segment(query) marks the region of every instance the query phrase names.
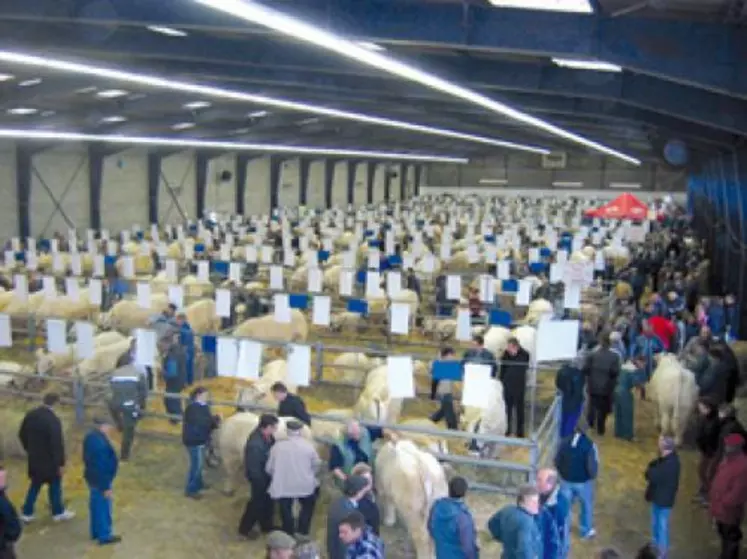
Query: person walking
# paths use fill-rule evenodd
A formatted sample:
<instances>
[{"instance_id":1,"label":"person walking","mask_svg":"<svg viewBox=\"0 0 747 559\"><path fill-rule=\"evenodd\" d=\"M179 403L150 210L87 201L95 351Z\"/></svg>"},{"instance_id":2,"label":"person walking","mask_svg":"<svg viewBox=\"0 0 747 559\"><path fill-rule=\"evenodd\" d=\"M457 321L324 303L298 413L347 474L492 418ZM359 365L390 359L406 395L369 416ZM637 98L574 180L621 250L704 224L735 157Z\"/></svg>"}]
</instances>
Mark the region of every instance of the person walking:
<instances>
[{"instance_id":1,"label":"person walking","mask_svg":"<svg viewBox=\"0 0 747 559\"><path fill-rule=\"evenodd\" d=\"M504 396L507 419L507 435L515 434L519 438L524 437L524 426L526 379L529 362L529 354L520 344L518 340L512 337L508 341L506 348L501 358L500 367L500 379L504 388ZM511 423L515 411L516 423ZM515 424L515 430L511 426Z\"/></svg>"},{"instance_id":2,"label":"person walking","mask_svg":"<svg viewBox=\"0 0 747 559\"><path fill-rule=\"evenodd\" d=\"M706 397L699 400L697 405L698 413L695 443L700 455L698 470L699 488L694 501L705 505L707 502L711 479L717 465L716 461L720 444L719 435L721 426L717 407L713 401Z\"/></svg>"},{"instance_id":3,"label":"person walking","mask_svg":"<svg viewBox=\"0 0 747 559\"><path fill-rule=\"evenodd\" d=\"M6 470L0 464L0 559L16 559L15 550L15 543L19 540L23 530L22 525L16 510L6 494L7 478Z\"/></svg>"},{"instance_id":4,"label":"person walking","mask_svg":"<svg viewBox=\"0 0 747 559\"><path fill-rule=\"evenodd\" d=\"M659 457L650 462L645 472L645 478L648 483L645 496L647 502L651 503L652 540L658 548L663 559L667 557L669 546L669 527L671 510L674 506L679 484L681 466L679 457L675 450L675 442L671 437L660 436L658 441Z\"/></svg>"},{"instance_id":5,"label":"person walking","mask_svg":"<svg viewBox=\"0 0 747 559\"><path fill-rule=\"evenodd\" d=\"M271 390L273 397L278 403L278 408L277 415L280 417L292 417L309 426L311 425L311 419L304 402L300 396L290 393L286 385L281 382L277 382L272 385Z\"/></svg>"},{"instance_id":6,"label":"person walking","mask_svg":"<svg viewBox=\"0 0 747 559\"><path fill-rule=\"evenodd\" d=\"M537 487L540 494L540 522L543 539L543 547L544 557L548 559L567 559L570 549L570 503L566 494L561 493L558 472L552 468L544 468L539 471L537 477Z\"/></svg>"},{"instance_id":7,"label":"person walking","mask_svg":"<svg viewBox=\"0 0 747 559\"><path fill-rule=\"evenodd\" d=\"M358 504L370 489L369 481L361 476L351 475L343 482L343 495L339 497L330 504L327 514L327 524L326 543L328 559L346 559L347 549L347 543L342 541L340 537L340 526L349 513L358 509Z\"/></svg>"},{"instance_id":8,"label":"person walking","mask_svg":"<svg viewBox=\"0 0 747 559\"><path fill-rule=\"evenodd\" d=\"M472 514L464 501L468 488L467 481L461 477L454 477L449 482L449 495L434 501L430 511L428 521L428 530L434 542L436 559L478 559L479 551L474 520Z\"/></svg>"},{"instance_id":9,"label":"person walking","mask_svg":"<svg viewBox=\"0 0 747 559\"><path fill-rule=\"evenodd\" d=\"M287 421L286 426L288 438L277 442L270 451L265 471L271 478L269 493L270 497L277 502L280 510L283 531L289 534L309 534L314 509L318 494L319 483L316 476L321 465L321 460L312 442L302 436L303 423L299 421ZM295 501L299 501L300 509L297 523L293 515L293 506Z\"/></svg>"},{"instance_id":10,"label":"person walking","mask_svg":"<svg viewBox=\"0 0 747 559\"><path fill-rule=\"evenodd\" d=\"M555 384L562 397L561 403L562 407L561 414L560 437L564 438L572 434L581 415L584 402L585 377L582 370L586 357L585 352L579 352L576 358L572 362L564 364L557 372Z\"/></svg>"},{"instance_id":11,"label":"person walking","mask_svg":"<svg viewBox=\"0 0 747 559\"><path fill-rule=\"evenodd\" d=\"M599 465L597 447L579 425L573 435L561 441L555 459L555 466L561 479L561 490L564 494L571 509L576 498L580 501L579 526L582 539L592 539L596 534L593 521L594 497L594 481L597 477Z\"/></svg>"},{"instance_id":12,"label":"person walking","mask_svg":"<svg viewBox=\"0 0 747 559\"><path fill-rule=\"evenodd\" d=\"M145 407L148 393L147 378L135 364L128 364L115 369L110 378L110 384L111 396L108 401L108 408L117 428L122 434L121 442L120 459L125 462L129 459L135 436L136 424Z\"/></svg>"},{"instance_id":13,"label":"person walking","mask_svg":"<svg viewBox=\"0 0 747 559\"><path fill-rule=\"evenodd\" d=\"M179 343L184 350L185 358L185 382L187 386L191 386L194 381L195 336L194 332L188 321L188 316L182 312L176 315L176 323L179 333Z\"/></svg>"},{"instance_id":14,"label":"person walking","mask_svg":"<svg viewBox=\"0 0 747 559\"><path fill-rule=\"evenodd\" d=\"M112 426L112 421L104 417L95 417L94 422L94 428L86 436L83 442L84 477L89 489L89 509L91 538L103 546L117 543L121 541L121 537L112 533L113 484L118 470L118 462L116 453L109 439Z\"/></svg>"},{"instance_id":15,"label":"person walking","mask_svg":"<svg viewBox=\"0 0 747 559\"><path fill-rule=\"evenodd\" d=\"M614 425L615 437L629 441L634 441L635 423L635 402L632 391L636 387L643 385L647 380L645 371L643 367L643 363L639 358L635 358L621 367L614 391Z\"/></svg>"},{"instance_id":16,"label":"person walking","mask_svg":"<svg viewBox=\"0 0 747 559\"><path fill-rule=\"evenodd\" d=\"M709 496L711 516L715 522L721 542L721 553L718 559L738 559L742 537L741 525L744 515L745 503L747 503L747 456L744 452L745 439L741 434L733 433L724 438L724 456L717 469L711 484Z\"/></svg>"},{"instance_id":17,"label":"person walking","mask_svg":"<svg viewBox=\"0 0 747 559\"><path fill-rule=\"evenodd\" d=\"M209 392L205 387L199 386L194 389L190 395L190 402L185 411L182 429L182 441L187 450L189 458L189 466L185 490L185 496L195 499L201 498L200 490L206 488L202 475L203 471L205 447L209 443L212 433L219 425L219 418L213 415L208 404Z\"/></svg>"},{"instance_id":18,"label":"person walking","mask_svg":"<svg viewBox=\"0 0 747 559\"><path fill-rule=\"evenodd\" d=\"M263 414L260 418L258 425L250 435L245 446L244 459L245 474L251 487L251 496L246 506L239 525L238 533L249 539L255 539L259 537L251 531L258 522L262 533L270 533L273 529L274 504L268 493L271 479L266 471L266 467L272 446L276 443L274 437L279 421L275 415L269 414Z\"/></svg>"},{"instance_id":19,"label":"person walking","mask_svg":"<svg viewBox=\"0 0 747 559\"><path fill-rule=\"evenodd\" d=\"M65 465L64 435L61 422L53 408L59 401L59 396L55 393L47 393L43 399L43 405L27 413L20 426L19 439L27 455L27 468L30 484L22 509L21 518L27 524L34 520L34 507L43 484L48 486L48 497L53 520L57 522L69 520L76 516L73 512L65 508L63 500L62 481Z\"/></svg>"},{"instance_id":20,"label":"person walking","mask_svg":"<svg viewBox=\"0 0 747 559\"><path fill-rule=\"evenodd\" d=\"M598 434L604 436L606 428L606 419L611 410L612 397L620 371L621 364L619 356L610 349L609 335L604 333L600 336L598 349L588 355L584 368L584 372L586 376L590 401L587 413L587 421L590 427L595 425Z\"/></svg>"},{"instance_id":21,"label":"person walking","mask_svg":"<svg viewBox=\"0 0 747 559\"><path fill-rule=\"evenodd\" d=\"M540 509L539 491L531 486L525 486L520 488L516 505L510 505L506 506L493 515L488 522L488 528L493 538L503 544L503 552L502 559L538 559L543 557L542 537L536 519Z\"/></svg>"},{"instance_id":22,"label":"person walking","mask_svg":"<svg viewBox=\"0 0 747 559\"><path fill-rule=\"evenodd\" d=\"M359 511L355 510L350 512L339 524L338 533L340 541L347 546L346 559L385 559L385 554L384 545L380 538L374 534L366 524L363 516Z\"/></svg>"},{"instance_id":23,"label":"person walking","mask_svg":"<svg viewBox=\"0 0 747 559\"><path fill-rule=\"evenodd\" d=\"M171 335L163 337L159 343L163 360L162 369L162 373L165 383L164 406L172 424L176 424L181 420L182 412L182 403L180 393L184 388L186 376L186 356L183 349L178 342L177 335Z\"/></svg>"}]
</instances>

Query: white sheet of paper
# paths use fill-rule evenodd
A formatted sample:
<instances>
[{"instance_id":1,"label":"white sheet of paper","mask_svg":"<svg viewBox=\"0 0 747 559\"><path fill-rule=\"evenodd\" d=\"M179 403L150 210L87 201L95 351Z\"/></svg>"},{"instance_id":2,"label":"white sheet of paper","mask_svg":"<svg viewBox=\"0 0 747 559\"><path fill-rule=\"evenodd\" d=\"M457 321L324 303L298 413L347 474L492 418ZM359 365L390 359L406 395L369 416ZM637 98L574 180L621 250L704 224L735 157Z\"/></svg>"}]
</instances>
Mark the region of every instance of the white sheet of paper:
<instances>
[{"instance_id":1,"label":"white sheet of paper","mask_svg":"<svg viewBox=\"0 0 747 559\"><path fill-rule=\"evenodd\" d=\"M137 303L140 308L149 309L151 308L151 288L149 283L139 282L136 287L137 299Z\"/></svg>"},{"instance_id":2,"label":"white sheet of paper","mask_svg":"<svg viewBox=\"0 0 747 559\"><path fill-rule=\"evenodd\" d=\"M484 409L488 408L490 404L490 397L493 392L491 388L491 368L489 365L473 363L466 363L464 367L463 392L462 395L462 405Z\"/></svg>"},{"instance_id":3,"label":"white sheet of paper","mask_svg":"<svg viewBox=\"0 0 747 559\"><path fill-rule=\"evenodd\" d=\"M499 280L505 280L510 279L510 262L506 260L502 260L497 263L496 275Z\"/></svg>"},{"instance_id":4,"label":"white sheet of paper","mask_svg":"<svg viewBox=\"0 0 747 559\"><path fill-rule=\"evenodd\" d=\"M88 294L90 302L94 305L101 305L102 301L102 281L99 279L93 278L89 280L88 289Z\"/></svg>"},{"instance_id":5,"label":"white sheet of paper","mask_svg":"<svg viewBox=\"0 0 747 559\"><path fill-rule=\"evenodd\" d=\"M528 280L522 280L524 279L518 281L518 290L516 294L516 304L522 306L528 306L530 303L532 287L532 282Z\"/></svg>"},{"instance_id":6,"label":"white sheet of paper","mask_svg":"<svg viewBox=\"0 0 747 559\"><path fill-rule=\"evenodd\" d=\"M471 328L471 320L470 311L467 309L458 309L457 314L457 320L456 339L460 341L469 341L472 339Z\"/></svg>"},{"instance_id":7,"label":"white sheet of paper","mask_svg":"<svg viewBox=\"0 0 747 559\"><path fill-rule=\"evenodd\" d=\"M179 309L184 309L184 290L183 286L179 285L168 285L168 296L169 302L175 305Z\"/></svg>"},{"instance_id":8,"label":"white sheet of paper","mask_svg":"<svg viewBox=\"0 0 747 559\"><path fill-rule=\"evenodd\" d=\"M307 272L307 288L310 293L318 293L322 292L323 274L321 269L317 268L309 268Z\"/></svg>"},{"instance_id":9,"label":"white sheet of paper","mask_svg":"<svg viewBox=\"0 0 747 559\"><path fill-rule=\"evenodd\" d=\"M88 322L78 321L74 325L76 336L76 357L79 359L86 359L94 357L94 336L95 328L93 324Z\"/></svg>"},{"instance_id":10,"label":"white sheet of paper","mask_svg":"<svg viewBox=\"0 0 747 559\"><path fill-rule=\"evenodd\" d=\"M369 248L368 255L368 268L378 270L380 266L380 252L376 249Z\"/></svg>"},{"instance_id":11,"label":"white sheet of paper","mask_svg":"<svg viewBox=\"0 0 747 559\"><path fill-rule=\"evenodd\" d=\"M253 263L257 262L258 258L258 252L256 246L250 245L245 245L245 258L247 262Z\"/></svg>"},{"instance_id":12,"label":"white sheet of paper","mask_svg":"<svg viewBox=\"0 0 747 559\"><path fill-rule=\"evenodd\" d=\"M269 246L262 246L261 253L261 262L267 264L272 263L273 255L273 248Z\"/></svg>"},{"instance_id":13,"label":"white sheet of paper","mask_svg":"<svg viewBox=\"0 0 747 559\"><path fill-rule=\"evenodd\" d=\"M575 320L565 320L559 321L545 320L539 322L537 329L535 354L537 362L548 361L554 361L568 359L573 359L577 354L579 331L579 321Z\"/></svg>"},{"instance_id":14,"label":"white sheet of paper","mask_svg":"<svg viewBox=\"0 0 747 559\"><path fill-rule=\"evenodd\" d=\"M380 282L380 273L375 271L368 271L366 279L366 297L380 297L382 293Z\"/></svg>"},{"instance_id":15,"label":"white sheet of paper","mask_svg":"<svg viewBox=\"0 0 747 559\"><path fill-rule=\"evenodd\" d=\"M396 297L402 289L401 273L394 271L389 271L386 275L386 281L387 293L389 297Z\"/></svg>"},{"instance_id":16,"label":"white sheet of paper","mask_svg":"<svg viewBox=\"0 0 747 559\"><path fill-rule=\"evenodd\" d=\"M462 295L461 276L449 275L447 278L447 299L452 300L460 300Z\"/></svg>"},{"instance_id":17,"label":"white sheet of paper","mask_svg":"<svg viewBox=\"0 0 747 559\"><path fill-rule=\"evenodd\" d=\"M413 360L411 356L396 356L387 356L387 380L389 392L389 397L393 399L398 398L413 398L415 395L415 388Z\"/></svg>"},{"instance_id":18,"label":"white sheet of paper","mask_svg":"<svg viewBox=\"0 0 747 559\"><path fill-rule=\"evenodd\" d=\"M283 290L284 288L283 268L280 266L270 266L270 288L274 290Z\"/></svg>"},{"instance_id":19,"label":"white sheet of paper","mask_svg":"<svg viewBox=\"0 0 747 559\"><path fill-rule=\"evenodd\" d=\"M65 280L65 288L66 294L71 300L76 302L80 301L80 291L79 286L78 279L73 277L66 277Z\"/></svg>"},{"instance_id":20,"label":"white sheet of paper","mask_svg":"<svg viewBox=\"0 0 747 559\"><path fill-rule=\"evenodd\" d=\"M280 294L275 294L273 298L274 302L274 319L280 323L291 323L291 310L288 295L283 293Z\"/></svg>"},{"instance_id":21,"label":"white sheet of paper","mask_svg":"<svg viewBox=\"0 0 747 559\"><path fill-rule=\"evenodd\" d=\"M231 248L228 244L224 243L223 243L220 248L220 260L225 262L231 260Z\"/></svg>"},{"instance_id":22,"label":"white sheet of paper","mask_svg":"<svg viewBox=\"0 0 747 559\"><path fill-rule=\"evenodd\" d=\"M229 266L229 279L237 283L241 283L242 267L241 263L237 262L231 262Z\"/></svg>"},{"instance_id":23,"label":"white sheet of paper","mask_svg":"<svg viewBox=\"0 0 747 559\"><path fill-rule=\"evenodd\" d=\"M238 356L236 370L236 376L239 378L254 380L259 379L262 359L262 344L252 340L240 339L238 343Z\"/></svg>"},{"instance_id":24,"label":"white sheet of paper","mask_svg":"<svg viewBox=\"0 0 747 559\"><path fill-rule=\"evenodd\" d=\"M38 266L38 257L36 252L32 251L27 251L26 256L26 266L28 270L33 271L37 270Z\"/></svg>"},{"instance_id":25,"label":"white sheet of paper","mask_svg":"<svg viewBox=\"0 0 747 559\"><path fill-rule=\"evenodd\" d=\"M135 364L143 366L151 366L155 365L157 352L156 341L156 332L148 329L136 329L135 334L136 345Z\"/></svg>"},{"instance_id":26,"label":"white sheet of paper","mask_svg":"<svg viewBox=\"0 0 747 559\"><path fill-rule=\"evenodd\" d=\"M390 307L390 331L394 334L409 335L410 313L410 308L409 304L403 303L392 303Z\"/></svg>"},{"instance_id":27,"label":"white sheet of paper","mask_svg":"<svg viewBox=\"0 0 747 559\"><path fill-rule=\"evenodd\" d=\"M123 274L125 278L129 279L134 278L135 274L135 270L133 257L129 256L123 256L122 259L122 264Z\"/></svg>"},{"instance_id":28,"label":"white sheet of paper","mask_svg":"<svg viewBox=\"0 0 747 559\"><path fill-rule=\"evenodd\" d=\"M229 318L231 315L231 291L228 289L216 289L216 312L217 316L225 318Z\"/></svg>"},{"instance_id":29,"label":"white sheet of paper","mask_svg":"<svg viewBox=\"0 0 747 559\"><path fill-rule=\"evenodd\" d=\"M209 262L205 261L197 261L197 277L200 282L209 282Z\"/></svg>"},{"instance_id":30,"label":"white sheet of paper","mask_svg":"<svg viewBox=\"0 0 747 559\"><path fill-rule=\"evenodd\" d=\"M287 361L288 379L290 383L299 386L309 386L311 377L311 350L310 346L298 344L289 344L287 347Z\"/></svg>"},{"instance_id":31,"label":"white sheet of paper","mask_svg":"<svg viewBox=\"0 0 747 559\"><path fill-rule=\"evenodd\" d=\"M165 268L167 280L173 282L178 281L178 273L177 264L176 260L168 259L166 262L166 268Z\"/></svg>"},{"instance_id":32,"label":"white sheet of paper","mask_svg":"<svg viewBox=\"0 0 747 559\"><path fill-rule=\"evenodd\" d=\"M64 260L62 254L56 252L53 256L53 270L56 272L64 272L65 268Z\"/></svg>"},{"instance_id":33,"label":"white sheet of paper","mask_svg":"<svg viewBox=\"0 0 747 559\"><path fill-rule=\"evenodd\" d=\"M331 309L331 298L328 296L322 296L318 295L313 297L313 308L312 321L313 325L328 327L330 325Z\"/></svg>"},{"instance_id":34,"label":"white sheet of paper","mask_svg":"<svg viewBox=\"0 0 747 559\"><path fill-rule=\"evenodd\" d=\"M495 280L492 276L486 275L481 275L479 278L479 284L480 300L485 303L492 303L495 298Z\"/></svg>"},{"instance_id":35,"label":"white sheet of paper","mask_svg":"<svg viewBox=\"0 0 747 559\"><path fill-rule=\"evenodd\" d=\"M218 337L216 347L216 360L217 372L219 376L235 377L237 374L238 356L238 344L236 339L228 337Z\"/></svg>"},{"instance_id":36,"label":"white sheet of paper","mask_svg":"<svg viewBox=\"0 0 747 559\"><path fill-rule=\"evenodd\" d=\"M5 314L0 314L0 347L4 347L7 348L12 347L12 333L10 316Z\"/></svg>"},{"instance_id":37,"label":"white sheet of paper","mask_svg":"<svg viewBox=\"0 0 747 559\"><path fill-rule=\"evenodd\" d=\"M67 332L66 321L62 319L47 319L46 323L47 335L47 348L50 353L59 354L64 354L68 352L67 341Z\"/></svg>"},{"instance_id":38,"label":"white sheet of paper","mask_svg":"<svg viewBox=\"0 0 747 559\"><path fill-rule=\"evenodd\" d=\"M55 278L51 276L43 276L42 280L43 282L43 289L45 298L49 299L53 299L57 297L57 290Z\"/></svg>"},{"instance_id":39,"label":"white sheet of paper","mask_svg":"<svg viewBox=\"0 0 747 559\"><path fill-rule=\"evenodd\" d=\"M581 284L576 283L565 284L564 295L564 308L569 309L580 309Z\"/></svg>"},{"instance_id":40,"label":"white sheet of paper","mask_svg":"<svg viewBox=\"0 0 747 559\"><path fill-rule=\"evenodd\" d=\"M560 263L554 263L550 265L549 283L557 283L562 281L564 272L564 264Z\"/></svg>"},{"instance_id":41,"label":"white sheet of paper","mask_svg":"<svg viewBox=\"0 0 747 559\"><path fill-rule=\"evenodd\" d=\"M296 257L294 252L287 248L284 251L284 266L289 267L294 267L296 262Z\"/></svg>"},{"instance_id":42,"label":"white sheet of paper","mask_svg":"<svg viewBox=\"0 0 747 559\"><path fill-rule=\"evenodd\" d=\"M346 296L352 296L353 288L353 270L341 270L339 277L339 294Z\"/></svg>"}]
</instances>

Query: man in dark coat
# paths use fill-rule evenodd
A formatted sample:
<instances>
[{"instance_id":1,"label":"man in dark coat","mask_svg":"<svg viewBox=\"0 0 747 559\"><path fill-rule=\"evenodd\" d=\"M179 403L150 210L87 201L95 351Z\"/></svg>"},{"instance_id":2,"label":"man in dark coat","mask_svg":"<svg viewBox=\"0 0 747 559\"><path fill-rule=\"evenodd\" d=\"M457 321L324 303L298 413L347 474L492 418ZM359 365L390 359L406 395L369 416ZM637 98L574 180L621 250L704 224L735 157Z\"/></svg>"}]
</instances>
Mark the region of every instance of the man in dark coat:
<instances>
[{"instance_id":1,"label":"man in dark coat","mask_svg":"<svg viewBox=\"0 0 747 559\"><path fill-rule=\"evenodd\" d=\"M674 505L679 486L680 470L680 461L675 449L674 440L670 437L660 436L659 441L659 457L649 463L645 473L645 477L648 483L646 491L646 499L651 505L653 540L662 555L666 558L669 546L669 527L671 511Z\"/></svg>"},{"instance_id":2,"label":"man in dark coat","mask_svg":"<svg viewBox=\"0 0 747 559\"><path fill-rule=\"evenodd\" d=\"M585 378L582 369L585 359L584 353L580 352L578 357L573 362L564 364L559 370L556 376L556 387L560 392L562 396L562 404L560 433L561 439L570 436L573 432L581 414L584 401L584 396Z\"/></svg>"},{"instance_id":3,"label":"man in dark coat","mask_svg":"<svg viewBox=\"0 0 747 559\"><path fill-rule=\"evenodd\" d=\"M271 414L263 414L256 429L250 434L245 447L244 460L245 474L251 486L251 496L246 506L239 525L239 534L250 539L255 539L259 536L252 532L255 524L259 523L262 533L270 533L273 529L273 523L274 503L268 492L271 480L270 476L266 472L266 467L270 452L275 441L274 436L279 422L277 417Z\"/></svg>"},{"instance_id":4,"label":"man in dark coat","mask_svg":"<svg viewBox=\"0 0 747 559\"><path fill-rule=\"evenodd\" d=\"M507 418L507 435L515 433L517 437L524 437L524 423L526 376L529 363L529 355L516 338L509 338L506 349L501 358L500 379L504 388L504 396ZM516 429L512 431L512 420L514 409L516 414Z\"/></svg>"},{"instance_id":5,"label":"man in dark coat","mask_svg":"<svg viewBox=\"0 0 747 559\"><path fill-rule=\"evenodd\" d=\"M741 434L733 433L726 437L724 442L725 448L724 458L719 465L711 485L709 496L711 515L715 522L721 541L721 552L720 559L737 559L739 555L740 545L742 538L741 525L744 515L744 509L747 502L747 456L743 451L745 439Z\"/></svg>"},{"instance_id":6,"label":"man in dark coat","mask_svg":"<svg viewBox=\"0 0 747 559\"><path fill-rule=\"evenodd\" d=\"M612 397L620 371L621 365L619 356L610 349L609 335L603 332L599 340L599 347L588 356L584 368L590 399L587 420L590 427L596 425L597 432L600 436L605 434L606 419L611 409Z\"/></svg>"},{"instance_id":7,"label":"man in dark coat","mask_svg":"<svg viewBox=\"0 0 747 559\"><path fill-rule=\"evenodd\" d=\"M293 417L309 426L311 425L311 419L304 402L300 396L290 393L284 383L280 382L276 382L271 386L271 391L275 400L279 403L277 412L279 417Z\"/></svg>"},{"instance_id":8,"label":"man in dark coat","mask_svg":"<svg viewBox=\"0 0 747 559\"><path fill-rule=\"evenodd\" d=\"M346 559L347 547L341 540L339 536L339 526L349 513L358 508L358 503L367 493L370 489L370 483L362 476L351 475L345 480L343 488L343 494L330 504L327 515L327 557L330 559Z\"/></svg>"},{"instance_id":9,"label":"man in dark coat","mask_svg":"<svg viewBox=\"0 0 747 559\"><path fill-rule=\"evenodd\" d=\"M162 375L164 379L165 385L164 407L169 415L171 415L170 422L174 424L178 423L182 414L182 405L180 393L185 387L186 379L186 355L184 349L178 342L178 336L170 335L159 342L163 358Z\"/></svg>"},{"instance_id":10,"label":"man in dark coat","mask_svg":"<svg viewBox=\"0 0 747 559\"><path fill-rule=\"evenodd\" d=\"M24 418L19 431L19 438L28 458L28 474L31 482L22 510L21 519L27 523L33 521L35 503L42 486L46 484L48 488L49 501L54 521L70 520L75 516L74 512L65 509L62 494L62 476L64 472L65 460L64 437L61 422L52 409L59 402L59 395L52 393L44 395L43 405L29 412Z\"/></svg>"},{"instance_id":11,"label":"man in dark coat","mask_svg":"<svg viewBox=\"0 0 747 559\"><path fill-rule=\"evenodd\" d=\"M718 414L718 408L712 400L706 397L698 401L698 411L697 428L695 440L696 446L700 454L698 472L700 487L694 501L704 504L707 502L708 494L712 473L715 469L720 443L719 437L721 425Z\"/></svg>"},{"instance_id":12,"label":"man in dark coat","mask_svg":"<svg viewBox=\"0 0 747 559\"><path fill-rule=\"evenodd\" d=\"M714 344L709 351L710 357L708 366L701 376L695 378L698 385L700 397L709 397L718 404L724 403L726 399L729 377L728 367L722 358L722 353Z\"/></svg>"},{"instance_id":13,"label":"man in dark coat","mask_svg":"<svg viewBox=\"0 0 747 559\"><path fill-rule=\"evenodd\" d=\"M0 465L0 559L16 559L14 548L15 544L21 536L22 530L22 525L15 509L5 492L6 484L6 472Z\"/></svg>"},{"instance_id":14,"label":"man in dark coat","mask_svg":"<svg viewBox=\"0 0 747 559\"><path fill-rule=\"evenodd\" d=\"M186 496L195 499L200 499L200 491L206 487L203 481L202 473L204 461L204 451L211 438L212 432L219 427L219 417L212 414L208 403L209 393L205 387L197 386L190 395L190 402L185 411L182 427L182 441L187 449L189 457L189 467L185 491Z\"/></svg>"},{"instance_id":15,"label":"man in dark coat","mask_svg":"<svg viewBox=\"0 0 747 559\"><path fill-rule=\"evenodd\" d=\"M90 533L91 539L96 541L103 546L119 543L122 538L112 532L113 485L118 471L119 464L116 453L109 438L113 422L106 416L94 417L94 428L84 437L83 446L84 477L89 489L89 503Z\"/></svg>"}]
</instances>

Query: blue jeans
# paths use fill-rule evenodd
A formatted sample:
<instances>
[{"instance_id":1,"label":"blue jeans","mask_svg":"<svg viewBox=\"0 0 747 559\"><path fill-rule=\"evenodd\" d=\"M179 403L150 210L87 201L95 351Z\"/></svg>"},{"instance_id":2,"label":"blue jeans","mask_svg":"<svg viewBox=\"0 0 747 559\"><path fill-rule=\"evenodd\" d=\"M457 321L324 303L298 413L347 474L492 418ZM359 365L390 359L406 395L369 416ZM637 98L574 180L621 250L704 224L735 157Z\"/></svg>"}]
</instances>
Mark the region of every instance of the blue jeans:
<instances>
[{"instance_id":1,"label":"blue jeans","mask_svg":"<svg viewBox=\"0 0 747 559\"><path fill-rule=\"evenodd\" d=\"M51 482L47 483L48 487L48 498L50 507L53 515L58 515L63 513L65 509L63 504L61 478L58 477ZM26 516L33 516L35 504L41 489L44 484L31 481L22 510L22 514Z\"/></svg>"},{"instance_id":2,"label":"blue jeans","mask_svg":"<svg viewBox=\"0 0 747 559\"><path fill-rule=\"evenodd\" d=\"M580 502L579 523L580 532L582 537L588 534L594 528L593 523L593 512L594 490L593 481L582 483L573 483L561 481L561 489L567 498L571 508L577 498Z\"/></svg>"},{"instance_id":3,"label":"blue jeans","mask_svg":"<svg viewBox=\"0 0 747 559\"><path fill-rule=\"evenodd\" d=\"M112 498L107 498L102 491L89 486L89 509L91 538L101 543L110 541L112 537Z\"/></svg>"},{"instance_id":4,"label":"blue jeans","mask_svg":"<svg viewBox=\"0 0 747 559\"><path fill-rule=\"evenodd\" d=\"M192 446L187 448L189 459L189 467L185 492L188 495L193 495L199 493L204 487L202 475L204 460L204 446Z\"/></svg>"},{"instance_id":5,"label":"blue jeans","mask_svg":"<svg viewBox=\"0 0 747 559\"><path fill-rule=\"evenodd\" d=\"M652 535L653 541L664 558L669 548L669 521L671 512L671 508L665 508L652 504L651 507L651 517Z\"/></svg>"}]
</instances>

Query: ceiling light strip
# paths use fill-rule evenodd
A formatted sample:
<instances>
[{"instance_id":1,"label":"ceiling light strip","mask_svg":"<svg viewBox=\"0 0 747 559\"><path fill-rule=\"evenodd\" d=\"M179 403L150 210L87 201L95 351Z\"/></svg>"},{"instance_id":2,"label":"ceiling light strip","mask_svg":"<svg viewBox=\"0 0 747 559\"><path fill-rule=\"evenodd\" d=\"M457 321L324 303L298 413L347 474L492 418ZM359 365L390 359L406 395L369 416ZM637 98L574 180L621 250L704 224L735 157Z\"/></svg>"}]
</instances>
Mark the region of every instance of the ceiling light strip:
<instances>
[{"instance_id":1,"label":"ceiling light strip","mask_svg":"<svg viewBox=\"0 0 747 559\"><path fill-rule=\"evenodd\" d=\"M121 135L90 134L71 132L12 129L0 128L0 138L68 142L99 142L113 144L123 144L204 149L215 149L229 151L249 151L273 153L284 153L296 155L311 155L392 160L443 163L465 164L469 162L467 158L443 155L351 149L340 149L328 147L282 145L283 144L260 144L188 138L149 137Z\"/></svg>"},{"instance_id":2,"label":"ceiling light strip","mask_svg":"<svg viewBox=\"0 0 747 559\"><path fill-rule=\"evenodd\" d=\"M267 27L277 32L337 53L345 57L447 94L485 108L553 135L627 162L633 165L640 165L640 160L599 143L564 129L487 97L474 91L389 57L384 54L366 49L355 42L333 34L317 26L292 17L252 1L230 0L192 0L198 3L234 16L251 23Z\"/></svg>"},{"instance_id":3,"label":"ceiling light strip","mask_svg":"<svg viewBox=\"0 0 747 559\"><path fill-rule=\"evenodd\" d=\"M0 61L22 65L45 68L63 72L92 76L162 89L185 92L204 96L271 106L279 108L378 125L432 135L540 154L548 154L550 150L542 148L434 127L403 121L282 99L208 86L172 80L148 74L136 73L68 61L4 50L0 50Z\"/></svg>"}]
</instances>

